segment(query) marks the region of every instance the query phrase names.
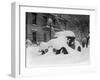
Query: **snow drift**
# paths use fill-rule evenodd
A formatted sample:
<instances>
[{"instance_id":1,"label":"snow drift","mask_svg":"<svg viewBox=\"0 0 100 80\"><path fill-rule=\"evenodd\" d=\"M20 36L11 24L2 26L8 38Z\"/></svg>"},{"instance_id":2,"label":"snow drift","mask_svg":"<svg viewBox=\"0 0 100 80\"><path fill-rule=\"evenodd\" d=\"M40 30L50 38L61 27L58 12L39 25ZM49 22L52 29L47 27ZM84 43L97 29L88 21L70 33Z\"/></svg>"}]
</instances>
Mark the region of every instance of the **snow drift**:
<instances>
[{"instance_id":1,"label":"snow drift","mask_svg":"<svg viewBox=\"0 0 100 80\"><path fill-rule=\"evenodd\" d=\"M34 66L36 64L42 65L45 64L60 64L65 63L63 64L72 63L77 63L85 61L89 59L89 48L85 48L83 49L80 44L76 39L75 42L75 49L72 49L72 48L68 46L67 42L67 38L65 37L70 36L74 36L75 38L75 34L71 31L63 31L55 33L55 37L57 38L53 39L52 39L47 42L41 42L40 45L35 45L29 46L26 48L27 58L27 66L30 67ZM55 55L53 51L53 48L60 49L61 47L65 47L68 52L68 55L66 55L62 54L62 51L60 55ZM48 52L46 54L42 55L41 56L41 52L39 51L43 50L47 49L48 49ZM77 47L80 46L82 50L81 52L77 51Z\"/></svg>"}]
</instances>

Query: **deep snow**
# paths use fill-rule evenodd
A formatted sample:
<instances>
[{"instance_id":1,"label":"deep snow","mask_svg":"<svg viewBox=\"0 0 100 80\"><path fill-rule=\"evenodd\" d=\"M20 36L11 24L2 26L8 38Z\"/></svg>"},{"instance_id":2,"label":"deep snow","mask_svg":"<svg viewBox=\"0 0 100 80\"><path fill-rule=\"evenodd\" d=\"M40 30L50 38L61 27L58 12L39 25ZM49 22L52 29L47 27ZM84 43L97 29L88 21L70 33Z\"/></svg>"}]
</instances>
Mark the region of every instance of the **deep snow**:
<instances>
[{"instance_id":1,"label":"deep snow","mask_svg":"<svg viewBox=\"0 0 100 80\"><path fill-rule=\"evenodd\" d=\"M26 48L26 52L27 56L25 57L27 57L26 61L27 67L34 67L36 65L42 65L57 64L72 64L76 63L85 62L87 63L89 60L89 47L87 48L82 48L82 52L80 52L71 48L67 46L67 49L69 54L64 55L63 53L57 55L56 56L52 50L52 46L50 49L49 47L49 50L46 54L42 55L41 54L39 51L39 46L30 46Z\"/></svg>"},{"instance_id":2,"label":"deep snow","mask_svg":"<svg viewBox=\"0 0 100 80\"><path fill-rule=\"evenodd\" d=\"M58 64L70 64L79 63L79 64L83 62L84 62L88 63L89 59L89 46L88 48L84 48L80 47L82 48L82 51L80 52L76 50L78 49L73 49L66 44L67 39L65 38L67 37L63 36L61 36L62 33L63 35L65 34L65 30L64 33L64 34L61 32L59 37L59 33L58 32L56 36L58 37L55 39L51 39L50 41L46 42L41 42L40 45L36 46L38 45L32 45L27 47L26 50L26 56L27 54L26 59L26 63L27 67L33 67L37 65L43 65ZM66 48L68 52L68 54L63 54L63 53L56 55L52 50L53 48L60 49L62 46ZM41 52L39 52L40 50L45 49L48 48L48 52L46 54L42 55L41 56ZM81 47L80 43L79 42L75 40L76 45L75 43L75 45L76 47L80 45ZM73 32L72 34L69 34L73 36L74 36Z\"/></svg>"}]
</instances>

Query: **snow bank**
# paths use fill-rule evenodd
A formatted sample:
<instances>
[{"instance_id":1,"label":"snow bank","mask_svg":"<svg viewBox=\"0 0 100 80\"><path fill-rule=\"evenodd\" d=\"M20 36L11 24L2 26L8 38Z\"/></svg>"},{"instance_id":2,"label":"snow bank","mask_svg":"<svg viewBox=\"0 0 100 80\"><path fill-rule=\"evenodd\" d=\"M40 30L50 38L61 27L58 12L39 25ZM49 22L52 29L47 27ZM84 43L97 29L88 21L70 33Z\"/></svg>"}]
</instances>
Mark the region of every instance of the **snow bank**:
<instances>
[{"instance_id":1,"label":"snow bank","mask_svg":"<svg viewBox=\"0 0 100 80\"><path fill-rule=\"evenodd\" d=\"M49 40L48 42L41 42L40 45L33 47L36 48L38 47L38 49L35 49L38 51L34 54L38 53L36 54L41 54L41 52L39 51L43 50L48 49L48 51L52 51L50 53L52 52L53 53L52 49L54 48L57 49L61 49L61 47L65 47L69 54L70 53L75 51L75 50L68 46L67 41L67 39L65 35L70 36L68 35L73 36L75 36L73 32L71 31L59 31L61 32L57 32L55 35L57 36L57 38ZM80 43L77 41L75 41L75 45L76 47L80 46ZM34 48L33 50L35 50ZM46 54L48 54L47 52Z\"/></svg>"},{"instance_id":2,"label":"snow bank","mask_svg":"<svg viewBox=\"0 0 100 80\"><path fill-rule=\"evenodd\" d=\"M28 55L28 57L38 56L42 53L39 52L39 47L37 46L29 46L26 48L26 52Z\"/></svg>"},{"instance_id":3,"label":"snow bank","mask_svg":"<svg viewBox=\"0 0 100 80\"><path fill-rule=\"evenodd\" d=\"M31 41L28 39L26 41L26 47L31 46L33 45Z\"/></svg>"},{"instance_id":4,"label":"snow bank","mask_svg":"<svg viewBox=\"0 0 100 80\"><path fill-rule=\"evenodd\" d=\"M76 39L75 42L75 49L72 49L72 48L68 46L67 42L67 38L65 37L69 36L73 36L75 37L74 33L71 31L60 31L62 32L57 32L55 35L57 38L49 40L48 42L41 42L40 45L36 45L32 44L32 45L27 47L26 49L27 61L27 66L30 67L34 66L36 64L40 64L38 65L43 64L41 65L46 64L60 64L58 63L62 64L65 63L63 64L74 63L78 63L89 59L89 48L85 48L83 49L80 44ZM66 55L62 54L62 51L61 54L57 55L54 54L53 49L53 48L60 49L61 47L65 47L68 52L68 54ZM48 49L48 52L46 54L42 55L41 54L40 50L46 50L44 49ZM77 51L77 47L80 46L82 50L81 52Z\"/></svg>"},{"instance_id":5,"label":"snow bank","mask_svg":"<svg viewBox=\"0 0 100 80\"><path fill-rule=\"evenodd\" d=\"M58 37L63 36L68 37L66 36L71 36L75 37L75 35L72 31L68 31L64 30L65 31L56 32L54 37Z\"/></svg>"},{"instance_id":6,"label":"snow bank","mask_svg":"<svg viewBox=\"0 0 100 80\"><path fill-rule=\"evenodd\" d=\"M67 45L67 41L66 43L67 39L65 37L61 36L55 39L51 39L48 43L50 45L52 45L50 46L57 49L61 49L59 48L63 47Z\"/></svg>"},{"instance_id":7,"label":"snow bank","mask_svg":"<svg viewBox=\"0 0 100 80\"><path fill-rule=\"evenodd\" d=\"M49 45L47 42L41 42L39 46L39 50L43 50L48 49Z\"/></svg>"}]
</instances>

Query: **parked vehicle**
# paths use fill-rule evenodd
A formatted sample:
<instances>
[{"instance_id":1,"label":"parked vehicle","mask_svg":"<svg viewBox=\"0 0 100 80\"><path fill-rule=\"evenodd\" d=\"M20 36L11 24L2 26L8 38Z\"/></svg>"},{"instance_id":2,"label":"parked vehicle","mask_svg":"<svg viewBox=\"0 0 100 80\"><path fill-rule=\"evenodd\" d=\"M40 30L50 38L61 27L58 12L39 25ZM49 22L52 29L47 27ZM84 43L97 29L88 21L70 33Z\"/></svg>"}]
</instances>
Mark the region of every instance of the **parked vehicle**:
<instances>
[{"instance_id":1,"label":"parked vehicle","mask_svg":"<svg viewBox=\"0 0 100 80\"><path fill-rule=\"evenodd\" d=\"M40 45L40 50L42 53L43 54L47 53L50 47L51 48L52 48L54 53L56 54L60 54L62 52L64 54L68 54L69 52L68 53L69 49L73 49L78 51L81 52L81 48L82 49L80 44L75 38L75 34L71 31L61 31L56 33L55 32L55 37L57 38L53 39L52 39L47 42L41 42Z\"/></svg>"}]
</instances>

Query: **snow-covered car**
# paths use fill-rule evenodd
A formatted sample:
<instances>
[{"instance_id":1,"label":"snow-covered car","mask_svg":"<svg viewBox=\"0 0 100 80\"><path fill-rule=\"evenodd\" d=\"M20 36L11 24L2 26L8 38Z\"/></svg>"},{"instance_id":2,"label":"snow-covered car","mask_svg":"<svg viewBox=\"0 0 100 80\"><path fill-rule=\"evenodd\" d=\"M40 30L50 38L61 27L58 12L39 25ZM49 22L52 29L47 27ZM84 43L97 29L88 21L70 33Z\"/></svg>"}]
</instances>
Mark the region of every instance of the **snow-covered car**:
<instances>
[{"instance_id":1,"label":"snow-covered car","mask_svg":"<svg viewBox=\"0 0 100 80\"><path fill-rule=\"evenodd\" d=\"M74 32L71 31L61 31L61 32L58 32L55 34L55 37L59 38L62 37L63 39L59 39L59 40L62 40L62 42L61 43L63 43L63 45L60 46L61 49L62 47L66 47L66 50L68 50L69 47L75 50L80 51L81 52L81 49L82 49L81 44L79 43L79 41L76 40L75 38L76 38ZM64 41L64 40L66 40ZM63 46L61 47L61 46ZM67 43L67 44L66 44ZM65 45L64 44L65 44ZM67 46L67 47L66 46Z\"/></svg>"},{"instance_id":2,"label":"snow-covered car","mask_svg":"<svg viewBox=\"0 0 100 80\"><path fill-rule=\"evenodd\" d=\"M55 38L56 37L64 36L65 38L66 40L67 38L66 42L68 45L70 47L74 49L75 49L75 34L71 31L60 31L62 32L58 32L55 34Z\"/></svg>"},{"instance_id":3,"label":"snow-covered car","mask_svg":"<svg viewBox=\"0 0 100 80\"><path fill-rule=\"evenodd\" d=\"M66 35L65 35L67 39L67 43L69 47L71 47L73 49L78 50L76 51L81 51L82 48L80 43L78 43L80 42L76 40L75 34L71 31L66 31Z\"/></svg>"},{"instance_id":4,"label":"snow-covered car","mask_svg":"<svg viewBox=\"0 0 100 80\"><path fill-rule=\"evenodd\" d=\"M54 39L52 39L47 42L42 42L40 43L40 47L39 51L43 53L41 54L44 54L48 52L49 48L52 48L54 53L56 54L60 54L62 52L64 54L68 54L69 52L70 51L74 49L75 50L81 51L81 47L80 43L76 40L75 39L75 34L71 31L62 31L55 33L54 37L57 37Z\"/></svg>"},{"instance_id":5,"label":"snow-covered car","mask_svg":"<svg viewBox=\"0 0 100 80\"><path fill-rule=\"evenodd\" d=\"M78 42L80 41L75 40L75 50L79 51L80 53L82 51L82 47L80 43Z\"/></svg>"},{"instance_id":6,"label":"snow-covered car","mask_svg":"<svg viewBox=\"0 0 100 80\"><path fill-rule=\"evenodd\" d=\"M71 31L60 31L62 32L58 32L55 34L55 38L56 37L64 36L65 38L66 40L67 38L66 42L68 46L74 49L75 49L75 34Z\"/></svg>"}]
</instances>

